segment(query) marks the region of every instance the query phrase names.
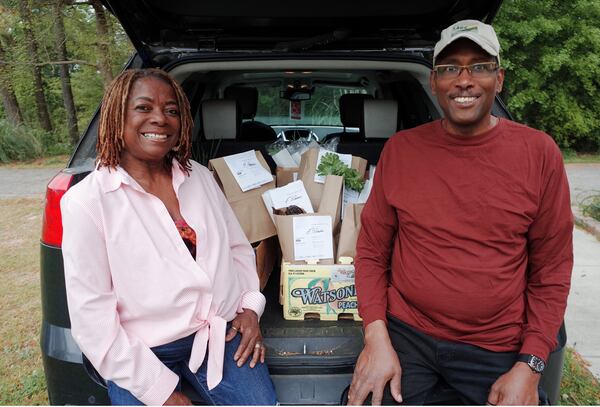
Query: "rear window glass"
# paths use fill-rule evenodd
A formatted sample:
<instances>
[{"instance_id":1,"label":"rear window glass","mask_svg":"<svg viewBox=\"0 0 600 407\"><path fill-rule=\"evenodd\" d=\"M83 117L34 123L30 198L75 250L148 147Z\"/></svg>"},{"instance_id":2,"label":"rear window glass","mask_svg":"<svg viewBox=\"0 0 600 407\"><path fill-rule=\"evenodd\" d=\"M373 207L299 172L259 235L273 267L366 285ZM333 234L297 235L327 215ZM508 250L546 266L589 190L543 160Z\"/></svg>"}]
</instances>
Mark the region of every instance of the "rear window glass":
<instances>
[{"instance_id":1,"label":"rear window glass","mask_svg":"<svg viewBox=\"0 0 600 407\"><path fill-rule=\"evenodd\" d=\"M291 102L280 97L280 88L276 87L258 87L258 102L255 120L274 126L280 125L331 126L343 126L340 120L339 103L339 99L341 95L348 93L368 93L364 88L352 87L316 86L311 96L310 100L295 102Z\"/></svg>"}]
</instances>

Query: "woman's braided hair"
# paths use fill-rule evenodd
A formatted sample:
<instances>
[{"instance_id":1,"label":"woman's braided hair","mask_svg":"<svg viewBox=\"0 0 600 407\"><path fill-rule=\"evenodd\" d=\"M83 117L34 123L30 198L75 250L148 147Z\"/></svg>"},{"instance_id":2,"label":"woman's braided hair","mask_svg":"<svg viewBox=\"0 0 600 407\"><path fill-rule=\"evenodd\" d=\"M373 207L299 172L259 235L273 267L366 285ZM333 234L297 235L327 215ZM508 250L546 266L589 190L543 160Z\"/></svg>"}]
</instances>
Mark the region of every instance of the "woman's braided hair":
<instances>
[{"instance_id":1,"label":"woman's braided hair","mask_svg":"<svg viewBox=\"0 0 600 407\"><path fill-rule=\"evenodd\" d=\"M170 168L174 157L186 171L191 170L190 158L191 154L191 136L193 124L189 102L183 90L177 81L164 71L154 68L125 70L112 81L104 95L101 108L97 142L97 162L100 167L104 166L114 168L119 165L121 153L124 147L124 132L129 96L134 83L139 79L152 77L163 81L171 86L175 93L179 109L180 133L177 146L164 157L166 168Z\"/></svg>"}]
</instances>

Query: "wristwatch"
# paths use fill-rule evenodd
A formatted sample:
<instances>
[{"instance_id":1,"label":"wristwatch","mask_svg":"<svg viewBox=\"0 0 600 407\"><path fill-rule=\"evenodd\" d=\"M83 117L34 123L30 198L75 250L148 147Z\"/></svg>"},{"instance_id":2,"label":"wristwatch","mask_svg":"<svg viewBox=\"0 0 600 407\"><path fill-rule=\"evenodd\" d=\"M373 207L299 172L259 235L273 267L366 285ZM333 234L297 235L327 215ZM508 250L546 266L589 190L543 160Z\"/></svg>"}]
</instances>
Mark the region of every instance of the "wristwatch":
<instances>
[{"instance_id":1,"label":"wristwatch","mask_svg":"<svg viewBox=\"0 0 600 407\"><path fill-rule=\"evenodd\" d=\"M527 364L533 372L540 374L545 370L546 364L544 360L532 354L519 354L517 360L523 362L527 363Z\"/></svg>"}]
</instances>

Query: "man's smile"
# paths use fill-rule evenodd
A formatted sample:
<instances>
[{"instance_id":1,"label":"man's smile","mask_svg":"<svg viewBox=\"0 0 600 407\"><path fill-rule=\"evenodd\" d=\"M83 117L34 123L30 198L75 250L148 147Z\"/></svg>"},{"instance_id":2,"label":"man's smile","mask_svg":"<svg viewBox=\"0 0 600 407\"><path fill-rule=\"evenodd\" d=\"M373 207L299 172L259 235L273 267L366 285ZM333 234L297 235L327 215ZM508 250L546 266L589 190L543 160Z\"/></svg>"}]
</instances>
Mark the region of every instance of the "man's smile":
<instances>
[{"instance_id":1,"label":"man's smile","mask_svg":"<svg viewBox=\"0 0 600 407\"><path fill-rule=\"evenodd\" d=\"M479 96L451 96L450 99L454 102L460 106L469 106L475 103Z\"/></svg>"}]
</instances>

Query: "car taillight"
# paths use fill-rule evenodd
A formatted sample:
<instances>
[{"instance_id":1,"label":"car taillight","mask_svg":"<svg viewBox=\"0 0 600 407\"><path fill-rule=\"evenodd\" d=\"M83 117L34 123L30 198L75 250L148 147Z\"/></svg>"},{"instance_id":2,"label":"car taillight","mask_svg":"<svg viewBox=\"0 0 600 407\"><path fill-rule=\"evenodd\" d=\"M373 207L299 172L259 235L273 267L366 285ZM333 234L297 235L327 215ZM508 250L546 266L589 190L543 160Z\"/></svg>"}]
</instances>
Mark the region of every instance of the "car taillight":
<instances>
[{"instance_id":1,"label":"car taillight","mask_svg":"<svg viewBox=\"0 0 600 407\"><path fill-rule=\"evenodd\" d=\"M41 241L45 244L57 247L60 247L62 243L62 233L63 233L61 212L60 207L60 201L62 197L68 189L74 176L60 171L50 182L47 187L44 213L43 220Z\"/></svg>"}]
</instances>

